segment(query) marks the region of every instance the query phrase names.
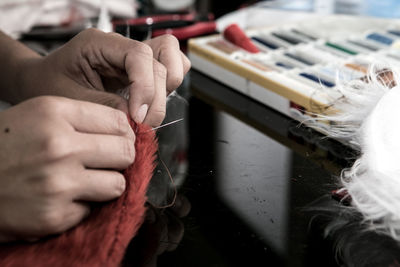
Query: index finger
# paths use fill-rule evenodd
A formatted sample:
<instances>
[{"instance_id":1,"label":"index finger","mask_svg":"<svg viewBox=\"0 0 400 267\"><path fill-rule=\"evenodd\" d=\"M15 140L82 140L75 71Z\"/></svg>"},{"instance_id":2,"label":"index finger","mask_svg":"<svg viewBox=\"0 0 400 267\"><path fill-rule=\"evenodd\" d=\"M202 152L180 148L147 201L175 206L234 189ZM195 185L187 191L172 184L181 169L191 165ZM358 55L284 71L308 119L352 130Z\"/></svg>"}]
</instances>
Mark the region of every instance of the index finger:
<instances>
[{"instance_id":1,"label":"index finger","mask_svg":"<svg viewBox=\"0 0 400 267\"><path fill-rule=\"evenodd\" d=\"M92 51L88 50L89 54L89 62L93 57L93 61L107 66L111 65L125 71L128 77L128 89L130 94L129 101L129 114L136 122L141 123L144 121L148 109L152 102L154 96L153 61L153 53L151 48L144 43L129 39L115 33L106 33L99 31L92 31L97 40L92 42ZM104 61L98 58L104 57Z\"/></svg>"},{"instance_id":2,"label":"index finger","mask_svg":"<svg viewBox=\"0 0 400 267\"><path fill-rule=\"evenodd\" d=\"M167 71L167 82L166 87L168 94L175 90L182 82L185 74L183 58L181 53L179 42L174 36L166 34L168 35L163 35L150 40L144 41L153 47L154 54L154 58L166 67Z\"/></svg>"},{"instance_id":3,"label":"index finger","mask_svg":"<svg viewBox=\"0 0 400 267\"><path fill-rule=\"evenodd\" d=\"M131 116L136 122L141 123L143 122L147 114L149 107L153 101L155 92L153 70L153 54L151 48L144 44L140 43L135 45L135 48L131 48L125 59L125 67L129 81L129 91L130 95L129 100L129 112Z\"/></svg>"}]
</instances>

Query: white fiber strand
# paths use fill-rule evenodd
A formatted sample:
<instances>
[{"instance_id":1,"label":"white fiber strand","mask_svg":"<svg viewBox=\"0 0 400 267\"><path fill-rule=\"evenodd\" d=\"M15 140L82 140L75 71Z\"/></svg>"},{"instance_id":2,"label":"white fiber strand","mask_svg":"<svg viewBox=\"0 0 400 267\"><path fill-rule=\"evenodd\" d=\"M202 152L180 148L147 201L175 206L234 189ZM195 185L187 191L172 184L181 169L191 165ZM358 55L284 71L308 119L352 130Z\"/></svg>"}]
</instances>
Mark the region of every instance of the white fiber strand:
<instances>
[{"instance_id":1,"label":"white fiber strand","mask_svg":"<svg viewBox=\"0 0 400 267\"><path fill-rule=\"evenodd\" d=\"M340 76L338 72L336 82L337 86L334 88L343 96L332 101L334 109L339 111L332 115L325 115L317 114L316 122L312 122L304 121L304 123L315 128L319 128L329 136L350 144L358 150L360 149L359 132L361 124L372 111L382 96L391 89L383 83L380 75L382 74L382 69L389 70L381 66L372 66L369 71L368 76L368 82L360 80L352 80L345 83L339 80ZM317 122L320 121L329 121L331 125L325 125ZM324 93L329 95L329 91Z\"/></svg>"},{"instance_id":2,"label":"white fiber strand","mask_svg":"<svg viewBox=\"0 0 400 267\"><path fill-rule=\"evenodd\" d=\"M319 119L330 120L333 124L326 126L325 130L329 136L346 140L356 146L360 150L361 155L350 169L342 171L341 180L343 187L351 198L351 203L363 216L364 221L372 230L387 234L400 242L400 86L391 87L398 82L398 75L391 69L394 83L389 86L382 76L382 72L377 71L377 68L372 68L369 74L368 81L354 81L342 84L338 88L344 97L335 103L335 107L341 112L334 115L326 116L319 116Z\"/></svg>"}]
</instances>

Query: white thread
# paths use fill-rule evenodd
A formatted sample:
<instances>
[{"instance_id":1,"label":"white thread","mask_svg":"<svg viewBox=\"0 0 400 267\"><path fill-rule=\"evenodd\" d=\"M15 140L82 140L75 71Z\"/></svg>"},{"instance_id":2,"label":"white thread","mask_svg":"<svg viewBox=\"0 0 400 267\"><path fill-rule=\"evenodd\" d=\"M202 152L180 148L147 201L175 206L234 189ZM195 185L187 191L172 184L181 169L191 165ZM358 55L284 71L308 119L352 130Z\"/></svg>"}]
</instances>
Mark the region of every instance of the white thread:
<instances>
[{"instance_id":1,"label":"white thread","mask_svg":"<svg viewBox=\"0 0 400 267\"><path fill-rule=\"evenodd\" d=\"M164 124L157 127L152 128L151 131L153 131L164 127L167 126L174 124L178 122L183 121L184 118L180 118L182 119L178 119Z\"/></svg>"}]
</instances>

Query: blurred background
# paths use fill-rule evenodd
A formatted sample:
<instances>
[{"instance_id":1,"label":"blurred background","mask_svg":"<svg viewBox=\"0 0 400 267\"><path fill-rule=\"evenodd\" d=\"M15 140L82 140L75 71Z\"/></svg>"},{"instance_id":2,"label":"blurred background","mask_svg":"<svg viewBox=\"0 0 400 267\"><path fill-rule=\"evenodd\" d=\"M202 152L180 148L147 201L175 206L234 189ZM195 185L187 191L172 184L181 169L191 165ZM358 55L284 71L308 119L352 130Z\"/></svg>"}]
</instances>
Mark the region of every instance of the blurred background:
<instances>
[{"instance_id":1,"label":"blurred background","mask_svg":"<svg viewBox=\"0 0 400 267\"><path fill-rule=\"evenodd\" d=\"M186 16L185 20L181 18L170 19L162 25L157 25L156 29L168 29L191 25L199 22L213 20L233 11L255 4L265 8L312 12L323 14L330 14L335 13L374 16L389 18L400 18L400 1L392 0L268 0L264 1L248 0L215 1L209 0L106 0L23 0L17 1L11 0L0 0L0 29L16 38L27 38L58 39L62 37L68 39L79 31L85 28L100 25L102 29L108 31L115 30L115 21L121 23L122 19L126 25L153 25L153 31L156 20L144 22L127 21L135 18L152 15L179 14L192 14L190 21ZM193 30L190 37L210 33L211 29L203 25L194 34ZM145 33L140 39L148 37ZM171 20L176 21L171 24ZM114 23L110 24L111 19Z\"/></svg>"}]
</instances>

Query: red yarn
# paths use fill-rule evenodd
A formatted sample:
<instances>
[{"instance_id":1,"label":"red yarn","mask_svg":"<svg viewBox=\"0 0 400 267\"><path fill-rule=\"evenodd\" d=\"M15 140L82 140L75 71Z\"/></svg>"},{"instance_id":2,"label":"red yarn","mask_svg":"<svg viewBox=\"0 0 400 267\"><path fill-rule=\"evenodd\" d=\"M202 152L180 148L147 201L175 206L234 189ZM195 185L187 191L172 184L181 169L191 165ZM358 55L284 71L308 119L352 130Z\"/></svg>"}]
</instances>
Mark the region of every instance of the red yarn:
<instances>
[{"instance_id":1,"label":"red yarn","mask_svg":"<svg viewBox=\"0 0 400 267\"><path fill-rule=\"evenodd\" d=\"M0 246L0 266L34 266L49 266L53 267L57 266L74 267L118 266L122 261L127 245L137 232L143 221L145 212L146 191L155 166L155 154L157 147L154 131L150 131L149 126L130 124L136 133L136 155L135 162L124 173L127 183L126 191L119 199L93 209L89 217L76 227L58 236L30 244L24 243Z\"/></svg>"}]
</instances>

